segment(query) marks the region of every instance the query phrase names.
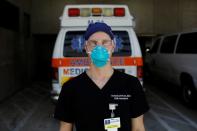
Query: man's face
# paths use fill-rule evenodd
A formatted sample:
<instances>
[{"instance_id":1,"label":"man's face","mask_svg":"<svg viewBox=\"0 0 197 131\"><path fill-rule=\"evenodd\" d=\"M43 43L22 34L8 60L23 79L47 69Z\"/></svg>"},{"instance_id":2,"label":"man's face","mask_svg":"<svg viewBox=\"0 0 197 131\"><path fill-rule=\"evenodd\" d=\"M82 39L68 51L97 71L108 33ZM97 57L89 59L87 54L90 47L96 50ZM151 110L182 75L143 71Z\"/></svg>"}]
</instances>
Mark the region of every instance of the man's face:
<instances>
[{"instance_id":1,"label":"man's face","mask_svg":"<svg viewBox=\"0 0 197 131\"><path fill-rule=\"evenodd\" d=\"M93 34L92 34L86 42L86 52L91 52L93 48L94 49L97 45L100 45L104 47L109 51L112 52L114 51L115 46L113 42L113 40L111 40L110 36L104 32L97 32Z\"/></svg>"}]
</instances>

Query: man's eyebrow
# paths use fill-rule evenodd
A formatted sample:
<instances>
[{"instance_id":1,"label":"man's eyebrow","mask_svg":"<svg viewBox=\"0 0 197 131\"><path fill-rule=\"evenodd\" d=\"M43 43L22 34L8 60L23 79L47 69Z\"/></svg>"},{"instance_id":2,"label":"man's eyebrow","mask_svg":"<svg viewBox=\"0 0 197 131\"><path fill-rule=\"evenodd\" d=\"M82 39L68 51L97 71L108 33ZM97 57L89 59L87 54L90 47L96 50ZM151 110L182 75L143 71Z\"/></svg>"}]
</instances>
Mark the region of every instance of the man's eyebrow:
<instances>
[{"instance_id":1,"label":"man's eyebrow","mask_svg":"<svg viewBox=\"0 0 197 131\"><path fill-rule=\"evenodd\" d=\"M102 41L112 41L109 39L102 39ZM87 41L92 41L97 42L99 40L89 40Z\"/></svg>"},{"instance_id":2,"label":"man's eyebrow","mask_svg":"<svg viewBox=\"0 0 197 131\"><path fill-rule=\"evenodd\" d=\"M97 40L87 40L90 41L97 42Z\"/></svg>"},{"instance_id":3,"label":"man's eyebrow","mask_svg":"<svg viewBox=\"0 0 197 131\"><path fill-rule=\"evenodd\" d=\"M113 41L110 39L105 39L102 41Z\"/></svg>"}]
</instances>

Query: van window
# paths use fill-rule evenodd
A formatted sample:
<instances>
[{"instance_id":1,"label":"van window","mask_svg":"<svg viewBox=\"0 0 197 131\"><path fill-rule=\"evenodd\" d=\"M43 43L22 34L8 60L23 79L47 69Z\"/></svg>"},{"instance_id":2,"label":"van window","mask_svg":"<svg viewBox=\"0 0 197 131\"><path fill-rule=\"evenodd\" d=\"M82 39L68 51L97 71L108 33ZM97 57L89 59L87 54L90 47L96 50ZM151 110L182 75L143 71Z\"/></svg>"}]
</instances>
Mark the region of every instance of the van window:
<instances>
[{"instance_id":1,"label":"van window","mask_svg":"<svg viewBox=\"0 0 197 131\"><path fill-rule=\"evenodd\" d=\"M160 51L162 53L173 53L174 52L175 42L176 44L177 35L172 35L174 36L168 36L164 38L161 46Z\"/></svg>"},{"instance_id":2,"label":"van window","mask_svg":"<svg viewBox=\"0 0 197 131\"><path fill-rule=\"evenodd\" d=\"M151 50L151 53L156 53L158 49L160 41L162 40L160 38L155 41Z\"/></svg>"},{"instance_id":3,"label":"van window","mask_svg":"<svg viewBox=\"0 0 197 131\"><path fill-rule=\"evenodd\" d=\"M177 47L177 51L175 52L180 53L185 53L190 54L195 53L196 55L197 51L197 32L194 33L182 34L180 37Z\"/></svg>"},{"instance_id":4,"label":"van window","mask_svg":"<svg viewBox=\"0 0 197 131\"><path fill-rule=\"evenodd\" d=\"M85 31L70 31L66 33L64 42L63 55L65 57L83 57L87 56L87 55L84 48L85 39L84 38ZM115 40L116 47L114 51L113 56L131 56L131 46L129 37L128 32L124 31L115 31L113 32L115 37L114 42Z\"/></svg>"}]
</instances>

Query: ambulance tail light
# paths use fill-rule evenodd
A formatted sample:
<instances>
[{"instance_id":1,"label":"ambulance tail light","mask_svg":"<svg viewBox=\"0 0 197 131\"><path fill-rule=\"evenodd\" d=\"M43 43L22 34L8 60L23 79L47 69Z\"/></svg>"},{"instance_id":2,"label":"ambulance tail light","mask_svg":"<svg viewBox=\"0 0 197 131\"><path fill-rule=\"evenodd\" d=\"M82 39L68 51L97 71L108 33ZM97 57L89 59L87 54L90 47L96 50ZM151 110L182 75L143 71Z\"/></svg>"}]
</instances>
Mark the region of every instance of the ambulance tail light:
<instances>
[{"instance_id":1,"label":"ambulance tail light","mask_svg":"<svg viewBox=\"0 0 197 131\"><path fill-rule=\"evenodd\" d=\"M81 16L80 15L80 9L78 8L70 8L68 11L68 15L71 17Z\"/></svg>"},{"instance_id":2,"label":"ambulance tail light","mask_svg":"<svg viewBox=\"0 0 197 131\"><path fill-rule=\"evenodd\" d=\"M114 8L114 16L116 16L120 17L125 16L125 9L123 8Z\"/></svg>"},{"instance_id":3,"label":"ambulance tail light","mask_svg":"<svg viewBox=\"0 0 197 131\"><path fill-rule=\"evenodd\" d=\"M137 66L137 76L139 80L142 80L143 78L143 66Z\"/></svg>"},{"instance_id":4,"label":"ambulance tail light","mask_svg":"<svg viewBox=\"0 0 197 131\"><path fill-rule=\"evenodd\" d=\"M53 82L58 82L58 68L53 68L52 71L52 78Z\"/></svg>"}]
</instances>

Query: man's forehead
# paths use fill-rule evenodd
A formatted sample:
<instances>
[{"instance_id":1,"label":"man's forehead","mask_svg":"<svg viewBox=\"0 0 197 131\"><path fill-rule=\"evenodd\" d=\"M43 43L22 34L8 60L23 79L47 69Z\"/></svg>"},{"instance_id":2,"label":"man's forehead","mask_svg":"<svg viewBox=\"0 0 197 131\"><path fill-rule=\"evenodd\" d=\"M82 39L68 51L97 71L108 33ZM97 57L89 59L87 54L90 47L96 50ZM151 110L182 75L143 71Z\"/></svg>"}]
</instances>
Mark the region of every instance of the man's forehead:
<instances>
[{"instance_id":1,"label":"man's forehead","mask_svg":"<svg viewBox=\"0 0 197 131\"><path fill-rule=\"evenodd\" d=\"M99 39L97 40L102 39L106 39L111 40L110 36L106 33L104 32L98 31L100 32L96 32L90 36L88 40L89 40L93 39L96 40Z\"/></svg>"}]
</instances>

